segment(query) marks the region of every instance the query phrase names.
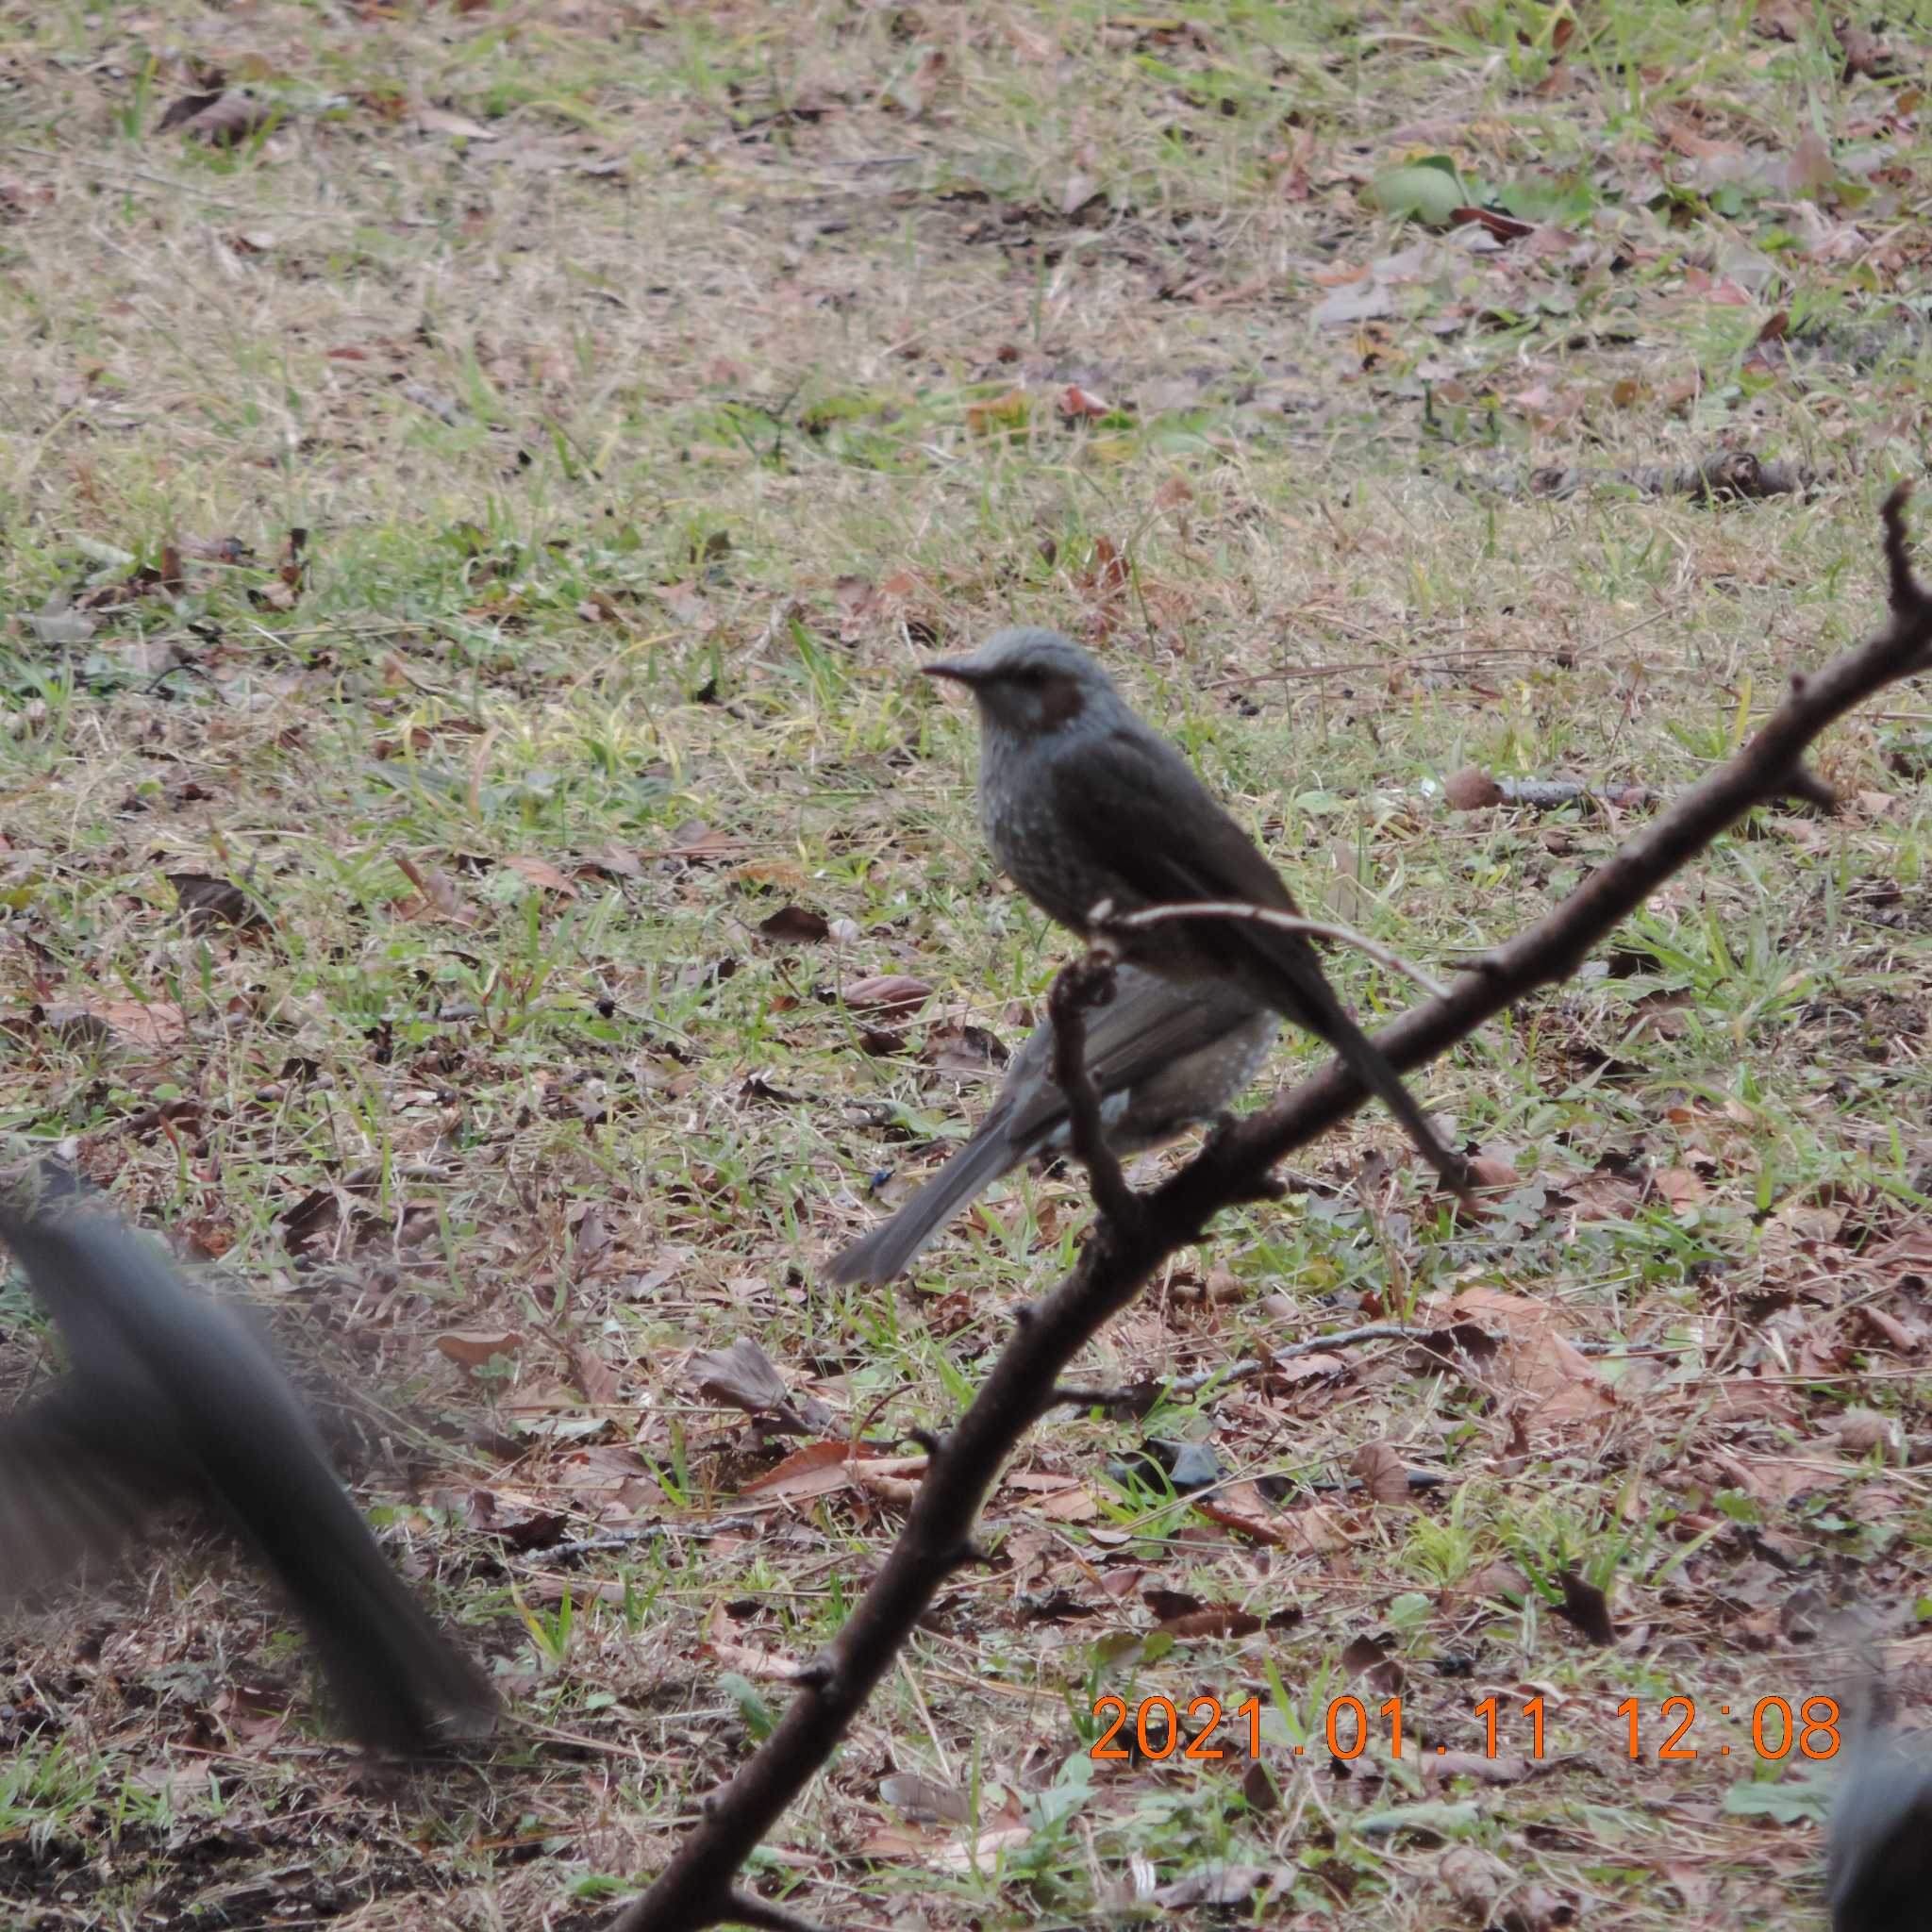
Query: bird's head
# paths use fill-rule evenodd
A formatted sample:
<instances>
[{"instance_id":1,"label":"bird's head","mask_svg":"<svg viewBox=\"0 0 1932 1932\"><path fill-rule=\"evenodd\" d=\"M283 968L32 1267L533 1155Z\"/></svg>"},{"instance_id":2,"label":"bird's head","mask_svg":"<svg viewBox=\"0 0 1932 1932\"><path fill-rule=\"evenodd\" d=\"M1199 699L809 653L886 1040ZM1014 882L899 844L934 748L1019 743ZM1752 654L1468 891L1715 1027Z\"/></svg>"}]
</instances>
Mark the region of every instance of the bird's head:
<instances>
[{"instance_id":1,"label":"bird's head","mask_svg":"<svg viewBox=\"0 0 1932 1932\"><path fill-rule=\"evenodd\" d=\"M1024 627L1001 630L971 655L920 666L924 675L962 684L972 692L985 726L999 725L1027 740L1068 729L1084 718L1095 718L1121 703L1107 675L1090 656L1069 639L1050 630Z\"/></svg>"}]
</instances>

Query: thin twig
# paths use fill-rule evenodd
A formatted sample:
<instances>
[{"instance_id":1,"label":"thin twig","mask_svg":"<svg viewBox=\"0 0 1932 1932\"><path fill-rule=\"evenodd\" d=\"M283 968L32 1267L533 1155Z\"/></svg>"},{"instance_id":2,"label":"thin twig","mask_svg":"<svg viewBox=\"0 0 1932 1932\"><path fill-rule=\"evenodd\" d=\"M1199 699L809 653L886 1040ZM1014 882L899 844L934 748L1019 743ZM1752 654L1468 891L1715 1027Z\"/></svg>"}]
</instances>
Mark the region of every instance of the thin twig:
<instances>
[{"instance_id":1,"label":"thin twig","mask_svg":"<svg viewBox=\"0 0 1932 1932\"><path fill-rule=\"evenodd\" d=\"M1345 675L1386 674L1394 669L1416 669L1446 659L1445 669L1457 669L1467 663L1513 658L1543 658L1555 655L1555 646L1468 646L1447 645L1411 649L1391 640L1391 649L1401 654L1391 658L1277 667L1264 672L1234 674L1208 682L1200 689L1210 691ZM1365 637L1378 636L1366 626L1345 626Z\"/></svg>"},{"instance_id":2,"label":"thin twig","mask_svg":"<svg viewBox=\"0 0 1932 1932\"><path fill-rule=\"evenodd\" d=\"M1399 1324L1374 1324L1348 1330L1317 1335L1270 1351L1273 1360L1283 1360L1385 1341L1407 1341L1424 1340L1436 1331Z\"/></svg>"},{"instance_id":3,"label":"thin twig","mask_svg":"<svg viewBox=\"0 0 1932 1932\"><path fill-rule=\"evenodd\" d=\"M1138 1388L1086 1388L1069 1385L1056 1387L1051 1392L1048 1405L1053 1407L1094 1407L1135 1415L1144 1415L1166 1391L1158 1384L1151 1383Z\"/></svg>"},{"instance_id":4,"label":"thin twig","mask_svg":"<svg viewBox=\"0 0 1932 1932\"><path fill-rule=\"evenodd\" d=\"M1353 947L1391 971L1407 978L1435 999L1445 997L1442 987L1418 968L1386 947L1349 927L1330 922L1322 922L1248 902L1208 901L1153 906L1126 914L1103 916L1093 921L1093 928L1105 936L1141 931L1153 926L1187 920L1245 920L1286 933L1296 933Z\"/></svg>"},{"instance_id":5,"label":"thin twig","mask_svg":"<svg viewBox=\"0 0 1932 1932\"><path fill-rule=\"evenodd\" d=\"M548 1562L571 1559L588 1554L630 1547L639 1542L660 1540L664 1534L663 1526L655 1524L633 1529L608 1530L598 1535L551 1546L541 1553Z\"/></svg>"},{"instance_id":6,"label":"thin twig","mask_svg":"<svg viewBox=\"0 0 1932 1932\"><path fill-rule=\"evenodd\" d=\"M1179 1398L1184 1399L1199 1393L1211 1385L1234 1386L1263 1374L1270 1365L1270 1359L1255 1357L1199 1370L1174 1379L1168 1384L1164 1392L1169 1399ZM1312 1352L1309 1344L1303 1343L1276 1353L1280 1355Z\"/></svg>"},{"instance_id":7,"label":"thin twig","mask_svg":"<svg viewBox=\"0 0 1932 1932\"><path fill-rule=\"evenodd\" d=\"M1055 1407L1091 1407L1145 1415L1159 1401L1186 1400L1210 1387L1227 1389L1266 1374L1277 1363L1392 1340L1428 1343L1447 1331L1383 1323L1309 1337L1269 1350L1266 1356L1202 1369L1162 1383L1156 1381L1112 1388L1066 1385L1055 1388L1052 1400ZM1642 1345L1616 1341L1575 1341L1569 1344L1581 1354L1627 1359L1674 1357L1694 1351L1690 1343Z\"/></svg>"},{"instance_id":8,"label":"thin twig","mask_svg":"<svg viewBox=\"0 0 1932 1932\"><path fill-rule=\"evenodd\" d=\"M20 142L6 142L6 151L40 159L77 166L92 174L126 182L135 181L164 190L173 195L199 200L264 221L366 219L362 210L352 208L325 209L298 207L274 208L223 195L175 177L74 154L62 155ZM405 222L403 225L426 225L425 221Z\"/></svg>"},{"instance_id":9,"label":"thin twig","mask_svg":"<svg viewBox=\"0 0 1932 1932\"><path fill-rule=\"evenodd\" d=\"M736 1923L766 1932L822 1932L816 1923L756 1896L740 1890L733 1890L727 1896L724 1923Z\"/></svg>"}]
</instances>

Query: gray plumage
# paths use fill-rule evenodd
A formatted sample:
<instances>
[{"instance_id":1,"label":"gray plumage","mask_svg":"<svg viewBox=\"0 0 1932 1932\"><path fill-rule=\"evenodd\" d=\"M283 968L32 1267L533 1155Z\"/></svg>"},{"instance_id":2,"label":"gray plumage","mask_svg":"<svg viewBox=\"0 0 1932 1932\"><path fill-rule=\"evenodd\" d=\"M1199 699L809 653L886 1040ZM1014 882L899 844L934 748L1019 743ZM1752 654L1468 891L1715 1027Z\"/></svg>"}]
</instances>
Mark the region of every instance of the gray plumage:
<instances>
[{"instance_id":1,"label":"gray plumage","mask_svg":"<svg viewBox=\"0 0 1932 1932\"><path fill-rule=\"evenodd\" d=\"M1828 1823L1826 1885L1833 1932L1922 1932L1932 1924L1932 1764L1924 1736L1907 1740L1890 1728L1891 1700L1875 1656L1865 1657L1861 1679L1840 1697L1844 1775Z\"/></svg>"},{"instance_id":2,"label":"gray plumage","mask_svg":"<svg viewBox=\"0 0 1932 1932\"><path fill-rule=\"evenodd\" d=\"M926 674L965 684L976 702L981 729L980 812L992 856L1017 887L1052 917L1084 938L1094 933L1093 912L1105 901L1117 915L1183 902L1242 902L1290 914L1297 909L1286 885L1242 829L1209 795L1180 751L1134 714L1098 664L1070 640L1049 630L1001 630L970 657L924 666ZM1223 982L1313 1033L1338 1053L1360 1083L1385 1104L1452 1190L1468 1191L1467 1166L1443 1145L1387 1059L1340 1006L1307 936L1240 919L1174 921L1121 939L1131 961L1177 985Z\"/></svg>"},{"instance_id":3,"label":"gray plumage","mask_svg":"<svg viewBox=\"0 0 1932 1932\"><path fill-rule=\"evenodd\" d=\"M0 1231L67 1344L71 1371L52 1391L0 1422L0 1606L45 1594L88 1560L111 1561L171 1509L209 1506L277 1582L316 1648L343 1718L358 1740L378 1748L412 1752L444 1735L479 1735L492 1724L496 1700L482 1674L438 1630L393 1571L340 1484L289 1385L242 1321L187 1291L157 1247L99 1211L0 1202Z\"/></svg>"},{"instance_id":4,"label":"gray plumage","mask_svg":"<svg viewBox=\"0 0 1932 1932\"><path fill-rule=\"evenodd\" d=\"M1827 1890L1834 1932L1922 1932L1932 1924L1932 1767L1909 1760L1890 1744L1869 1756L1857 1766L1835 1805L1829 1827Z\"/></svg>"},{"instance_id":5,"label":"gray plumage","mask_svg":"<svg viewBox=\"0 0 1932 1932\"><path fill-rule=\"evenodd\" d=\"M1225 984L1179 987L1124 965L1111 1002L1087 1015L1086 1064L1098 1094L1110 1146L1123 1157L1158 1146L1219 1114L1255 1077L1279 1028L1275 1015ZM1065 1144L1068 1108L1053 1075L1055 1031L1050 1019L1040 1025L1014 1058L997 1098L974 1134L891 1218L837 1255L824 1272L832 1284L883 1283L899 1276L949 1221L997 1178L1037 1154Z\"/></svg>"}]
</instances>

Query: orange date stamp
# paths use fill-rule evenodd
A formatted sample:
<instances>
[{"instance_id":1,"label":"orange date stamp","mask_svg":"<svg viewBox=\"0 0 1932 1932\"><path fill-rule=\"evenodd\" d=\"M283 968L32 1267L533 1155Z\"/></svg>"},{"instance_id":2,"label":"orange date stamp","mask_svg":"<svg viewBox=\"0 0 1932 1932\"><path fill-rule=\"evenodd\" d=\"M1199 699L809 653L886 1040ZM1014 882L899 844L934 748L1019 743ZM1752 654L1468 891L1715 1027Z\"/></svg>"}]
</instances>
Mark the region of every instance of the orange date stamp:
<instances>
[{"instance_id":1,"label":"orange date stamp","mask_svg":"<svg viewBox=\"0 0 1932 1932\"><path fill-rule=\"evenodd\" d=\"M1627 1757L1635 1761L1687 1762L1705 1757L1752 1756L1773 1763L1795 1755L1813 1761L1830 1759L1840 1750L1840 1707L1836 1699L1819 1693L1794 1702L1783 1696L1763 1696L1751 1705L1707 1707L1700 1743L1698 1707L1692 1698L1676 1694L1651 1707L1633 1696L1615 1707ZM1203 1761L1264 1757L1263 1702L1257 1693L1228 1711L1218 1698L1204 1694L1183 1702L1154 1694L1132 1705L1116 1694L1094 1699L1091 1715L1101 1728L1088 1754L1096 1761ZM1319 1740L1279 1747L1289 1756L1323 1755L1348 1762L1372 1750L1400 1759L1405 1744L1403 1700L1397 1695L1372 1707L1359 1697L1345 1694L1327 1703ZM1509 1707L1493 1695L1477 1702L1472 1714L1483 1725L1482 1756L1493 1759L1503 1748L1539 1761L1545 1757L1545 1700L1540 1694ZM1434 1755L1446 1756L1452 1747L1439 1741Z\"/></svg>"}]
</instances>

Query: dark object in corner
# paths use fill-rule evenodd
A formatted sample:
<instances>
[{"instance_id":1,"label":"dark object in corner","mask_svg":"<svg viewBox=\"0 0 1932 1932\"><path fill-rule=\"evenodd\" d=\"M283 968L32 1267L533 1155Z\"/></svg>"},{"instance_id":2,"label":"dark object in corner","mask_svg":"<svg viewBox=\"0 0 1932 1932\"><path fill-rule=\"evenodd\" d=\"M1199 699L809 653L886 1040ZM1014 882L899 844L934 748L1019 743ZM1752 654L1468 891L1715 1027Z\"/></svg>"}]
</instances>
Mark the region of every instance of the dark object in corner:
<instances>
[{"instance_id":1,"label":"dark object in corner","mask_svg":"<svg viewBox=\"0 0 1932 1932\"><path fill-rule=\"evenodd\" d=\"M1879 1737L1858 1748L1853 1769L1833 1807L1828 1835L1827 1890L1834 1932L1922 1932L1932 1924L1932 1763L1907 1756L1894 1740Z\"/></svg>"}]
</instances>

